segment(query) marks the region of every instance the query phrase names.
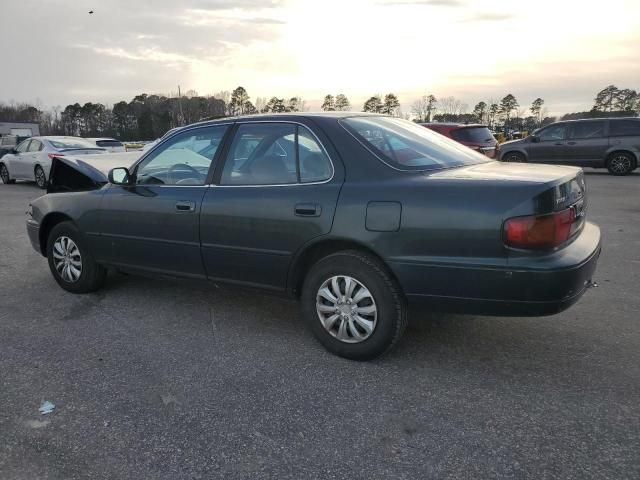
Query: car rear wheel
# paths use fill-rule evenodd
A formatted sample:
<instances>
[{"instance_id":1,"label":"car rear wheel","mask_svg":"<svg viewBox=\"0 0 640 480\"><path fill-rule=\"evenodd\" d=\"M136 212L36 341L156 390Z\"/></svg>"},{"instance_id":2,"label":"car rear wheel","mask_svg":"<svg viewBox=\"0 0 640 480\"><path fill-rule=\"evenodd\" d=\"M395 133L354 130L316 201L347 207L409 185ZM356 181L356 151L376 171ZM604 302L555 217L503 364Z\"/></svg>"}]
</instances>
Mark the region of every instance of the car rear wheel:
<instances>
[{"instance_id":1,"label":"car rear wheel","mask_svg":"<svg viewBox=\"0 0 640 480\"><path fill-rule=\"evenodd\" d=\"M609 159L607 163L607 167L609 171L612 175L621 176L627 175L635 169L635 160L631 154L626 153L622 152L618 152L613 154Z\"/></svg>"},{"instance_id":2,"label":"car rear wheel","mask_svg":"<svg viewBox=\"0 0 640 480\"><path fill-rule=\"evenodd\" d=\"M95 261L88 250L83 236L72 222L67 221L55 225L47 238L47 256L50 269L57 283L64 289L73 293L86 293L94 291L102 287L106 276L106 269Z\"/></svg>"},{"instance_id":3,"label":"car rear wheel","mask_svg":"<svg viewBox=\"0 0 640 480\"><path fill-rule=\"evenodd\" d=\"M0 163L0 178L4 184L16 183L15 182L15 180L11 179L9 173L8 169L4 163Z\"/></svg>"},{"instance_id":4,"label":"car rear wheel","mask_svg":"<svg viewBox=\"0 0 640 480\"><path fill-rule=\"evenodd\" d=\"M47 181L45 173L41 166L37 165L34 170L35 180L38 187L42 189L46 189L47 187Z\"/></svg>"},{"instance_id":5,"label":"car rear wheel","mask_svg":"<svg viewBox=\"0 0 640 480\"><path fill-rule=\"evenodd\" d=\"M508 152L502 156L502 161L507 162L517 163L521 163L526 162L526 158L525 157L522 153L516 152Z\"/></svg>"},{"instance_id":6,"label":"car rear wheel","mask_svg":"<svg viewBox=\"0 0 640 480\"><path fill-rule=\"evenodd\" d=\"M320 260L312 267L304 281L301 300L304 320L315 336L326 349L339 356L355 360L369 360L379 356L391 349L401 337L407 322L405 301L399 289L383 264L373 256L354 250L349 250L330 255Z\"/></svg>"}]
</instances>

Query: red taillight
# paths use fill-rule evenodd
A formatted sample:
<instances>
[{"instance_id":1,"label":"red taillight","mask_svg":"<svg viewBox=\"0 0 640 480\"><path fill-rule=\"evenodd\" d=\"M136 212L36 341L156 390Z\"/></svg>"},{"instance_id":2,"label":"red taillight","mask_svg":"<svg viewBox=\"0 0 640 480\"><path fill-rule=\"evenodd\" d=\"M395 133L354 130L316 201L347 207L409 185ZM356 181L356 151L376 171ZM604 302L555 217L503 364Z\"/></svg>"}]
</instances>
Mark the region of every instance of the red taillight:
<instances>
[{"instance_id":1,"label":"red taillight","mask_svg":"<svg viewBox=\"0 0 640 480\"><path fill-rule=\"evenodd\" d=\"M48 157L51 159L54 159L52 158L56 157L64 156L65 155L61 153L48 153Z\"/></svg>"},{"instance_id":2,"label":"red taillight","mask_svg":"<svg viewBox=\"0 0 640 480\"><path fill-rule=\"evenodd\" d=\"M509 219L505 222L503 231L505 244L512 247L527 249L545 249L557 247L565 242L569 239L572 232L572 227L576 219L575 211L572 207L552 214L538 216L532 216L516 217Z\"/></svg>"}]
</instances>

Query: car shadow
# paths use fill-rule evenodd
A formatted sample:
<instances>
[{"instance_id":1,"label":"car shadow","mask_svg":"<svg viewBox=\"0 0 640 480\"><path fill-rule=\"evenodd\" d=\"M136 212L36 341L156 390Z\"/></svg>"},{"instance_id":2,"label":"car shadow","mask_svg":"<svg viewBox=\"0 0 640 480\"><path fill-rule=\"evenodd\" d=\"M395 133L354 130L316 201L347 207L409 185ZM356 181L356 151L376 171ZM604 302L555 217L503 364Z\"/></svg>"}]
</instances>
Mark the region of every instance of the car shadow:
<instances>
[{"instance_id":1,"label":"car shadow","mask_svg":"<svg viewBox=\"0 0 640 480\"><path fill-rule=\"evenodd\" d=\"M584 368L585 352L593 352L592 340L570 326L576 315L559 314L551 317L527 318L487 317L415 311L410 311L408 328L394 350L360 368L401 368L411 371L427 369L444 369L452 375L497 375L522 376L529 379L543 375L548 379L564 377L565 373L559 372L558 365L562 365L570 371L578 365ZM103 292L105 296L114 298L126 295L122 308L126 311L128 302L142 308L152 295L154 308L165 309L172 303L179 305L197 305L210 310L222 323L217 327L225 330L229 339L238 337L234 334L241 330L244 341L243 348L258 349L267 337L272 351L277 351L283 362L292 362L292 357L309 357L316 360L321 354L329 364L351 362L331 355L320 347L306 328L302 328L298 303L290 298L241 287L191 280L146 277L111 274ZM231 356L238 345L229 345L227 350ZM185 320L184 328L197 328L198 324L190 324Z\"/></svg>"}]
</instances>

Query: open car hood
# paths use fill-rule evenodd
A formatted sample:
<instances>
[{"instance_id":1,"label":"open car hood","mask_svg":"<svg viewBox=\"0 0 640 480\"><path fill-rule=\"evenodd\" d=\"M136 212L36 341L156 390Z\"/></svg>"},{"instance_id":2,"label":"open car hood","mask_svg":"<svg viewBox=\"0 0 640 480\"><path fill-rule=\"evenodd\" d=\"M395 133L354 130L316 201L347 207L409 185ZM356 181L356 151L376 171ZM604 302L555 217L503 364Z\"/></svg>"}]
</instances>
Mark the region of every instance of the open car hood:
<instances>
[{"instance_id":1,"label":"open car hood","mask_svg":"<svg viewBox=\"0 0 640 480\"><path fill-rule=\"evenodd\" d=\"M108 173L112 168L123 167L130 168L140 157L143 152L138 151L126 153L73 156L53 157L49 178L47 193L90 190L100 188L108 182Z\"/></svg>"}]
</instances>

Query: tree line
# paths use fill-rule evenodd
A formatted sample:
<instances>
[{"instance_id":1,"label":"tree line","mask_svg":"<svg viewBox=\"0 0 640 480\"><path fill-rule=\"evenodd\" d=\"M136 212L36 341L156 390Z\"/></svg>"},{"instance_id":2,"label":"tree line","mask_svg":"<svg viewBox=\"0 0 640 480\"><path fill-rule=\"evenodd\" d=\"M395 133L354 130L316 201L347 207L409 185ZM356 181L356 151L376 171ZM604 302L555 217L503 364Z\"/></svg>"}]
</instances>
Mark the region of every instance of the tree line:
<instances>
[{"instance_id":1,"label":"tree line","mask_svg":"<svg viewBox=\"0 0 640 480\"><path fill-rule=\"evenodd\" d=\"M261 113L282 113L308 110L307 103L299 96L288 98L270 97L258 97L253 101L244 87L240 86L232 91L222 91L214 95L202 96L192 90L182 94L168 96L142 94L135 96L130 102L120 101L110 107L100 103L70 104L63 109L59 107L47 109L25 103L8 105L0 103L0 121L25 121L39 123L42 135L69 135L89 137L114 137L124 140L146 140L160 137L171 128L196 122L200 120ZM413 119L417 122L446 122L481 123L497 130L533 130L558 119L548 116L544 100L537 97L528 107L521 107L514 95L510 93L499 99L480 100L472 109L464 102L452 96L438 98L432 94L424 95L410 105L410 114L403 113L398 97L392 92L383 96L379 94L369 97L362 106L361 111L379 113ZM609 116L628 116L640 113L640 95L636 90L609 85L596 94L591 111L564 114L561 120ZM326 94L321 107L324 111L351 111L353 106L345 94Z\"/></svg>"}]
</instances>

